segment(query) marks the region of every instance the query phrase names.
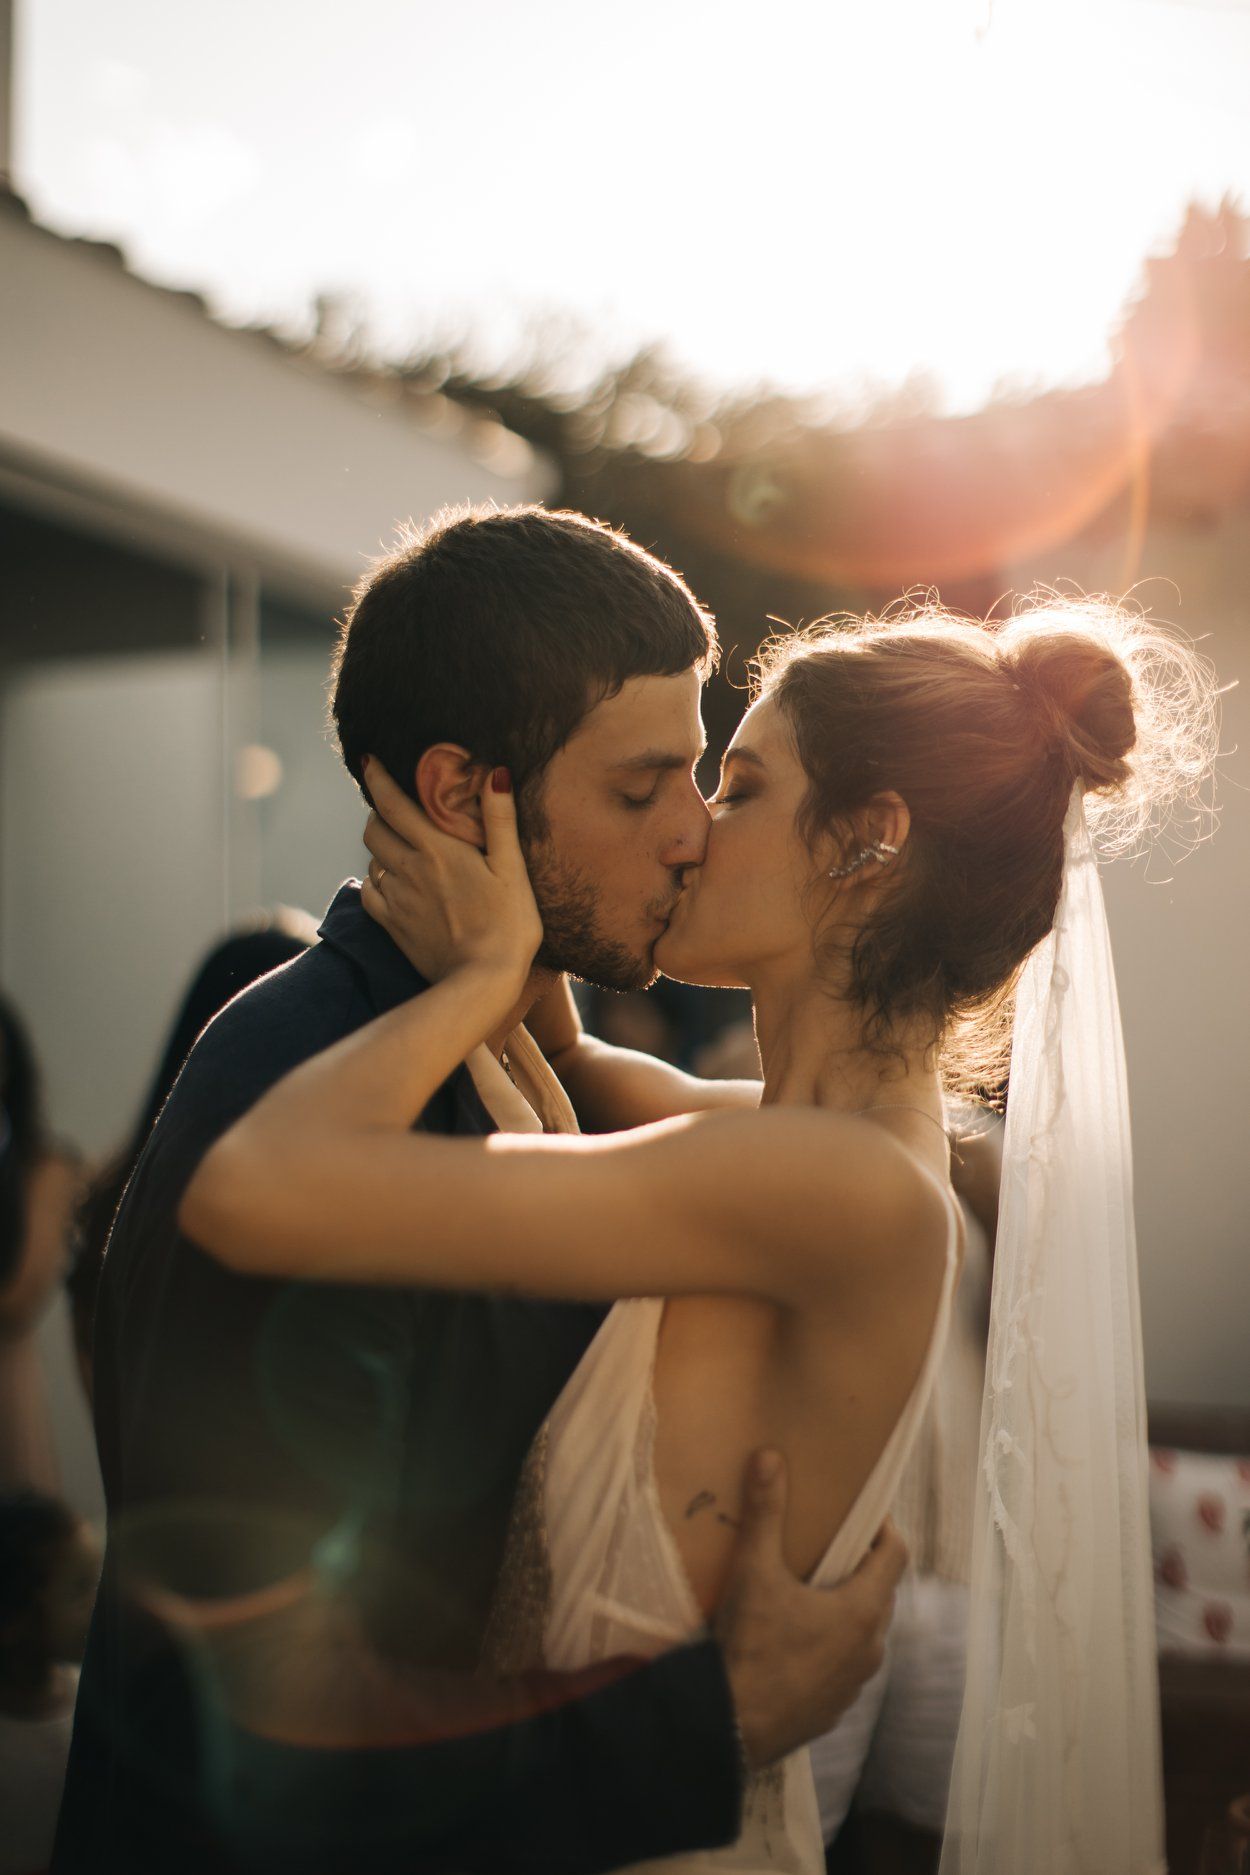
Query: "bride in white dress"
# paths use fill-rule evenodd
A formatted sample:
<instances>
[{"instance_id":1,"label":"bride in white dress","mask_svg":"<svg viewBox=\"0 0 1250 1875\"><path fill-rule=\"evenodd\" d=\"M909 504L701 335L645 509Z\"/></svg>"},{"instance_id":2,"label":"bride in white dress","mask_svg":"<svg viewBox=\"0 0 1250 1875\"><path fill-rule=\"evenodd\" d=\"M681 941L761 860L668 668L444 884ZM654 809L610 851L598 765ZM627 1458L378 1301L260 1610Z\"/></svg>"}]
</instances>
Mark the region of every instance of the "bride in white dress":
<instances>
[{"instance_id":1,"label":"bride in white dress","mask_svg":"<svg viewBox=\"0 0 1250 1875\"><path fill-rule=\"evenodd\" d=\"M818 1583L839 1581L864 1555L891 1502L939 1364L959 1257L959 1214L949 1188L942 1084L1002 1074L1005 1003L1027 957L1050 932L1061 896L1072 790L1127 798L1139 725L1150 721L1147 637L1137 620L1040 608L997 630L930 615L844 625L790 638L765 657L759 691L726 756L706 858L692 873L655 956L670 976L751 988L764 1078L760 1110L704 1110L605 1135L444 1140L408 1130L443 1079L486 1037L502 1052L525 1000L541 932L518 838L509 777L494 770L480 793L485 852L438 832L374 765L368 780L377 807L408 844L375 826L365 902L434 987L283 1080L208 1153L183 1198L186 1231L232 1268L284 1277L473 1288L617 1302L549 1418L527 1464L487 1648L495 1667L567 1667L674 1646L713 1620L725 1586L746 1454L763 1445L785 1450L791 1482L784 1542L790 1567ZM693 1867L819 1875L824 1853L807 1752L752 1770L736 1843L681 1860Z\"/></svg>"}]
</instances>

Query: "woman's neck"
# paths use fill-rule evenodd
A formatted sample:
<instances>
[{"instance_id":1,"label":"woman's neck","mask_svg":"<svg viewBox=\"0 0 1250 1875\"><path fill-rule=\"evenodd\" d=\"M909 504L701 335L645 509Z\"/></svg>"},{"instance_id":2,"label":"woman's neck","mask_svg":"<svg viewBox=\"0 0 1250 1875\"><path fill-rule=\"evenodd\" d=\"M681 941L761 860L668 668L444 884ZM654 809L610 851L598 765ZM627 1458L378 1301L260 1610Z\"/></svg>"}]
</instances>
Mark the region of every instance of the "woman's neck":
<instances>
[{"instance_id":1,"label":"woman's neck","mask_svg":"<svg viewBox=\"0 0 1250 1875\"><path fill-rule=\"evenodd\" d=\"M942 1112L941 1088L931 1046L903 1030L891 1034L884 1047L869 1049L864 1045L862 1012L809 977L801 981L776 980L758 984L752 990L757 1038L764 1078L763 1105L806 1105L853 1113L887 1105L914 1107L941 1121Z\"/></svg>"}]
</instances>

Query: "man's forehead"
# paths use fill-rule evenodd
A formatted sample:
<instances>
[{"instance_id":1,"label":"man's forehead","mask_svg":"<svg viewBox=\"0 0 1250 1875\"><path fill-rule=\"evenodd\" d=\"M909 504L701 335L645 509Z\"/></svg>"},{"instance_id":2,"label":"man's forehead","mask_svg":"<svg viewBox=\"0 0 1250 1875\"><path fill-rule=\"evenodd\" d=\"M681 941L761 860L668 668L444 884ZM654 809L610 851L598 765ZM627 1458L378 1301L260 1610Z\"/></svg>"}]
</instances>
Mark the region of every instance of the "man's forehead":
<instances>
[{"instance_id":1,"label":"man's forehead","mask_svg":"<svg viewBox=\"0 0 1250 1875\"><path fill-rule=\"evenodd\" d=\"M590 711L566 746L568 751L607 768L627 765L632 768L688 764L697 759L706 743L699 706L702 686L697 672L692 670L674 676L629 678L619 692L607 698Z\"/></svg>"}]
</instances>

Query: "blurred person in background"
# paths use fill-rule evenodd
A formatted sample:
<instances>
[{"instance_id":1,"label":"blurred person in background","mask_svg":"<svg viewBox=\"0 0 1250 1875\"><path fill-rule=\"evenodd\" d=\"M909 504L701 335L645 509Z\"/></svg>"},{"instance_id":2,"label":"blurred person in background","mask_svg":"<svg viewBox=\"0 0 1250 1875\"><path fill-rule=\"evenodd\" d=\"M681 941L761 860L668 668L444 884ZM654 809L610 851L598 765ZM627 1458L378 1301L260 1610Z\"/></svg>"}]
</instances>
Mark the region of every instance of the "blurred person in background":
<instances>
[{"instance_id":1,"label":"blurred person in background","mask_svg":"<svg viewBox=\"0 0 1250 1875\"><path fill-rule=\"evenodd\" d=\"M77 1361L88 1401L92 1394L92 1343L96 1298L108 1236L123 1193L149 1135L195 1041L206 1026L236 995L316 942L316 922L304 911L281 907L243 924L214 946L203 959L185 993L135 1125L127 1141L92 1176L83 1195L75 1223L73 1256L66 1282L70 1300Z\"/></svg>"},{"instance_id":2,"label":"blurred person in background","mask_svg":"<svg viewBox=\"0 0 1250 1875\"><path fill-rule=\"evenodd\" d=\"M65 1274L73 1214L82 1179L79 1158L47 1132L39 1070L26 1028L12 1005L0 996L0 1490L28 1486L53 1493L59 1486L59 1473L37 1332Z\"/></svg>"},{"instance_id":3,"label":"blurred person in background","mask_svg":"<svg viewBox=\"0 0 1250 1875\"><path fill-rule=\"evenodd\" d=\"M53 1497L31 1490L0 1495L0 1875L38 1875L48 1867L68 1753L78 1674L99 1572L100 1548L91 1527Z\"/></svg>"}]
</instances>

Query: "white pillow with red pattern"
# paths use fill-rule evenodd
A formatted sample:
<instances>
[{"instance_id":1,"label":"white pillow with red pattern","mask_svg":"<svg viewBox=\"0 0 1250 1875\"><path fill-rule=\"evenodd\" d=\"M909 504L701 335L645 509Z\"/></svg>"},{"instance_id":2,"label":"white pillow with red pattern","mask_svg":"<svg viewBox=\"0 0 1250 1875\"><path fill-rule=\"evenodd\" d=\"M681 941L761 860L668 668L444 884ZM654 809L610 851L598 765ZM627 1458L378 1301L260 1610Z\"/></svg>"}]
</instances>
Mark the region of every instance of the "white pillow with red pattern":
<instances>
[{"instance_id":1,"label":"white pillow with red pattern","mask_svg":"<svg viewBox=\"0 0 1250 1875\"><path fill-rule=\"evenodd\" d=\"M1159 1653L1250 1660L1250 1457L1237 1458L1152 1447L1150 1457L1150 1507Z\"/></svg>"}]
</instances>

